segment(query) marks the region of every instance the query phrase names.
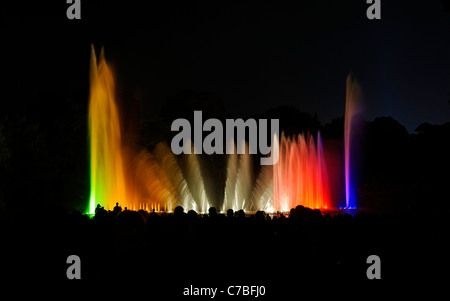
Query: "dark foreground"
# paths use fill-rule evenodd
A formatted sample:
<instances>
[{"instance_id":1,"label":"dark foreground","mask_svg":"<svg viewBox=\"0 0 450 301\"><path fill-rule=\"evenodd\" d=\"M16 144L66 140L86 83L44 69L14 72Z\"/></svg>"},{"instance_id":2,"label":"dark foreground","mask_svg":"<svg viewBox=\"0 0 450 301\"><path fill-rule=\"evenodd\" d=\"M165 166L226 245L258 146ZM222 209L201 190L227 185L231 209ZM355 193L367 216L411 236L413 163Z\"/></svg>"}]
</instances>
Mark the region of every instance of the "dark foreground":
<instances>
[{"instance_id":1,"label":"dark foreground","mask_svg":"<svg viewBox=\"0 0 450 301\"><path fill-rule=\"evenodd\" d=\"M449 253L449 222L446 214L437 211L418 214L381 215L360 213L353 216L348 214L332 216L298 206L288 217L270 217L261 212L247 217L241 212L222 214L199 215L193 211L185 213L179 207L174 214L161 214L131 211L113 212L101 211L91 218L76 211L69 213L63 210L26 211L12 216L3 216L1 222L2 248L1 252L2 278L11 281L38 281L67 280L66 272L70 264L66 263L68 255L78 255L81 261L81 280L107 280L112 285L122 286L125 282L132 281L146 284L145 289L171 296L183 296L184 287L217 287L225 292L229 286L265 286L265 295L284 293L294 294L303 288L299 285L312 281L325 284L342 282L352 286L359 281L373 283L378 280L367 280L366 272L370 265L366 262L368 255L378 255L381 261L381 281L430 280L445 277L450 266L446 258Z\"/></svg>"}]
</instances>

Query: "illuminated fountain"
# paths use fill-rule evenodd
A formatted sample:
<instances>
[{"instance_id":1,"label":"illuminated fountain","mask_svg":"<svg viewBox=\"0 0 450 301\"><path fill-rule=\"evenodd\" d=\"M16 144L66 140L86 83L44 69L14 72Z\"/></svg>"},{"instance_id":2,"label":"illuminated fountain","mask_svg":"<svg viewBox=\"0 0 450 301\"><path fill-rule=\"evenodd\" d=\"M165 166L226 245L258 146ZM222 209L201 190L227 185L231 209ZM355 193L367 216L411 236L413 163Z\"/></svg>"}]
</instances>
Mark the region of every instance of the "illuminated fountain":
<instances>
[{"instance_id":1,"label":"illuminated fountain","mask_svg":"<svg viewBox=\"0 0 450 301\"><path fill-rule=\"evenodd\" d=\"M103 49L97 61L94 48L92 46L90 70L89 122L90 170L90 195L88 213L94 214L96 205L100 204L106 208L112 210L116 203L134 210L142 209L149 210L170 210L178 187L174 188L173 183L179 183L170 180L166 172L169 168L163 169L155 156L144 150L136 152L131 145L125 145L122 138L119 114L115 97L115 84L112 72L105 60Z\"/></svg>"},{"instance_id":2,"label":"illuminated fountain","mask_svg":"<svg viewBox=\"0 0 450 301\"><path fill-rule=\"evenodd\" d=\"M236 153L228 155L227 172L227 176L225 184L223 207L223 211L230 209L237 210L245 208L250 205L250 199L251 189L253 186L253 178L251 160L247 147L245 154L237 155Z\"/></svg>"},{"instance_id":3,"label":"illuminated fountain","mask_svg":"<svg viewBox=\"0 0 450 301\"><path fill-rule=\"evenodd\" d=\"M268 165L263 165L256 179L254 179L252 159L248 151L248 144L245 144L245 154L231 154L227 156L227 175L225 185L223 198L222 211L224 212L228 209L238 210L242 209L253 212L259 210L263 210L267 212L273 212L273 195L272 166Z\"/></svg>"},{"instance_id":4,"label":"illuminated fountain","mask_svg":"<svg viewBox=\"0 0 450 301\"><path fill-rule=\"evenodd\" d=\"M311 208L329 208L330 202L327 172L323 154L323 148L321 138L319 132L316 144L313 137L310 134L306 139L303 134L293 138L287 138L282 134L279 145L280 158L278 163L274 165L273 178L274 183L273 206L276 211L287 211L299 205Z\"/></svg>"},{"instance_id":5,"label":"illuminated fountain","mask_svg":"<svg viewBox=\"0 0 450 301\"><path fill-rule=\"evenodd\" d=\"M209 198L206 193L205 186L202 173L200 167L199 160L198 156L192 153L184 156L183 158L186 162L183 170L184 174L189 190L192 195L188 202L180 203L186 209L192 209L196 211L202 212L206 212L210 207L208 203ZM186 201L186 196L182 194L178 197L184 198Z\"/></svg>"},{"instance_id":6,"label":"illuminated fountain","mask_svg":"<svg viewBox=\"0 0 450 301\"><path fill-rule=\"evenodd\" d=\"M118 110L115 100L114 90L115 88L113 75L105 60L103 50L101 53L99 63L97 62L94 50L92 47L90 70L90 83L91 81L89 108L90 156L90 192L89 213L94 213L96 203L100 202L106 206L110 207L116 202L123 202L127 194L124 176L120 126Z\"/></svg>"},{"instance_id":7,"label":"illuminated fountain","mask_svg":"<svg viewBox=\"0 0 450 301\"><path fill-rule=\"evenodd\" d=\"M192 209L198 212L207 212L211 204L211 198L205 189L204 172L201 167L200 157L194 153L176 157L166 143L158 143L152 153L144 149L138 150L135 145L126 144L122 138L120 118L115 96L115 84L113 75L106 61L102 49L98 62L92 47L90 75L89 120L90 171L90 196L88 212L93 215L97 203L112 211L116 203L133 210L173 211L176 206L182 205L186 211ZM228 209L252 211L263 210L267 212L286 211L298 205L314 208L326 208L330 206L327 172L323 154L322 142L319 134L316 141L312 136L299 135L295 138L286 138L283 133L280 140L275 134L273 141L274 151L279 152L279 162L274 165L261 166L259 172L255 175L247 144L243 144L247 151L243 154L233 154L227 155L226 177L222 193L217 197L218 203L213 204L223 211Z\"/></svg>"},{"instance_id":8,"label":"illuminated fountain","mask_svg":"<svg viewBox=\"0 0 450 301\"><path fill-rule=\"evenodd\" d=\"M353 132L355 127L355 121L357 121L360 111L359 103L361 94L359 85L354 79L351 74L348 74L346 82L346 101L345 114L344 137L345 159L345 198L346 204L345 208L356 208L355 178L354 159L354 154L353 147L355 136Z\"/></svg>"}]
</instances>

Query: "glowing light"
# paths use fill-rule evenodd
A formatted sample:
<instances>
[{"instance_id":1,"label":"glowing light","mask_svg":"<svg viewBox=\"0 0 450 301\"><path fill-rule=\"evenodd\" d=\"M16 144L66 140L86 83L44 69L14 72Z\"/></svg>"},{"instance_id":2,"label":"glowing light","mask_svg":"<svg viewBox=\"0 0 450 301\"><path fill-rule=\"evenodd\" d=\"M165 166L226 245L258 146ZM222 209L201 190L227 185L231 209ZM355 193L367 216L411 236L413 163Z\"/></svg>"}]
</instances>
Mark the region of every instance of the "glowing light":
<instances>
[{"instance_id":1,"label":"glowing light","mask_svg":"<svg viewBox=\"0 0 450 301\"><path fill-rule=\"evenodd\" d=\"M150 201L160 204L167 201L175 192L166 172L157 164L155 156L145 151L135 153L131 151L132 146L123 144L118 108L115 97L115 83L113 74L105 59L103 48L97 61L93 46L91 52L90 76L89 114L90 179L90 195L88 209L90 214L95 213L96 204L100 204L109 210L113 209L117 201L122 207L144 209Z\"/></svg>"},{"instance_id":2,"label":"glowing light","mask_svg":"<svg viewBox=\"0 0 450 301\"><path fill-rule=\"evenodd\" d=\"M121 122L115 95L115 83L113 74L106 61L102 49L98 62L92 46L90 72L89 120L90 174L90 192L88 212L94 215L96 206L100 204L111 211L117 202L130 210L142 210L159 212L166 211L172 212L175 207L181 205L187 211L191 209L202 213L207 212L211 205L219 208L225 213L227 209L252 211L263 210L270 213L278 211L286 212L298 205L313 208L327 208L330 204L328 184L328 175L324 158L322 142L319 132L316 140L311 136L298 135L294 138L286 138L283 133L280 139L274 134L273 141L273 151L279 153L279 162L272 166L262 166L256 178L253 172L252 161L246 145L246 153L241 155L232 154L227 157L226 178L222 195L210 197L205 188L201 160L196 154L185 155L179 160L175 157L170 148L164 143L157 144L152 153L145 150L137 151L135 145L126 144L122 139ZM219 204L209 202L218 199ZM346 179L348 173L346 163Z\"/></svg>"},{"instance_id":3,"label":"glowing light","mask_svg":"<svg viewBox=\"0 0 450 301\"><path fill-rule=\"evenodd\" d=\"M89 102L90 162L90 185L91 189L90 196L89 213L95 213L95 203L100 201L109 207L113 207L116 202L123 202L126 196L121 147L121 138L119 116L114 96L115 85L112 73L104 58L104 53L102 49L98 64L95 54L94 48L92 46L90 72L90 98Z\"/></svg>"},{"instance_id":4,"label":"glowing light","mask_svg":"<svg viewBox=\"0 0 450 301\"><path fill-rule=\"evenodd\" d=\"M95 198L95 193L92 193L92 191L90 197L89 201L89 205L88 212L87 213L91 215L94 214L95 214L95 209L96 205Z\"/></svg>"},{"instance_id":5,"label":"glowing light","mask_svg":"<svg viewBox=\"0 0 450 301\"><path fill-rule=\"evenodd\" d=\"M289 209L301 205L311 208L322 208L329 205L330 200L329 195L327 171L323 153L322 141L319 132L316 145L314 138L310 135L306 140L303 135L299 135L295 138L287 138L282 133L279 146L279 162L273 166L274 196L274 202L273 206L275 210L289 211Z\"/></svg>"},{"instance_id":6,"label":"glowing light","mask_svg":"<svg viewBox=\"0 0 450 301\"><path fill-rule=\"evenodd\" d=\"M352 207L356 205L356 201L354 177L352 173L353 169L352 152L352 148L353 140L354 136L352 130L354 126L354 118L358 110L358 106L360 95L360 90L359 86L350 74L349 76L348 74L346 84L346 97L345 118L344 133L345 155L345 183L346 203L346 207L352 206Z\"/></svg>"}]
</instances>

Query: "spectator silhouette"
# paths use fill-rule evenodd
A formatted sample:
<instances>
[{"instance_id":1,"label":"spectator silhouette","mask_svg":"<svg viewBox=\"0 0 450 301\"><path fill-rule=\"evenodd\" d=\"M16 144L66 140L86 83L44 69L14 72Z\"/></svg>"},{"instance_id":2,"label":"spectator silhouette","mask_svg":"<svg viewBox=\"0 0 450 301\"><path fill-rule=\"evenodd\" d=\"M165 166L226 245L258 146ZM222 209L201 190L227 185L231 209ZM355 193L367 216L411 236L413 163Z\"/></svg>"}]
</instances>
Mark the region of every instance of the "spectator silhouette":
<instances>
[{"instance_id":1,"label":"spectator silhouette","mask_svg":"<svg viewBox=\"0 0 450 301\"><path fill-rule=\"evenodd\" d=\"M263 221L264 221L265 217L265 212L263 211L257 211L255 215L256 220L260 222Z\"/></svg>"},{"instance_id":2,"label":"spectator silhouette","mask_svg":"<svg viewBox=\"0 0 450 301\"><path fill-rule=\"evenodd\" d=\"M218 217L217 216L217 211L215 207L210 207L208 211L209 212L209 216L212 218Z\"/></svg>"},{"instance_id":3,"label":"spectator silhouette","mask_svg":"<svg viewBox=\"0 0 450 301\"><path fill-rule=\"evenodd\" d=\"M184 208L181 206L177 206L174 210L174 216L179 217L183 215L184 215Z\"/></svg>"},{"instance_id":4,"label":"spectator silhouette","mask_svg":"<svg viewBox=\"0 0 450 301\"><path fill-rule=\"evenodd\" d=\"M155 210L154 208L150 214L150 217L153 218L157 218L158 216L158 215L155 211Z\"/></svg>"},{"instance_id":5,"label":"spectator silhouette","mask_svg":"<svg viewBox=\"0 0 450 301\"><path fill-rule=\"evenodd\" d=\"M240 219L244 219L245 217L245 213L243 209L241 209L236 212L236 217Z\"/></svg>"},{"instance_id":6,"label":"spectator silhouette","mask_svg":"<svg viewBox=\"0 0 450 301\"><path fill-rule=\"evenodd\" d=\"M189 220L193 221L197 220L197 216L198 216L196 212L193 210L189 210L187 214L187 215L189 219Z\"/></svg>"},{"instance_id":7,"label":"spectator silhouette","mask_svg":"<svg viewBox=\"0 0 450 301\"><path fill-rule=\"evenodd\" d=\"M288 269L303 277L323 277L322 271L329 273L330 277L344 276L359 277L361 269L365 270L365 261L361 259L374 251L389 252L393 243L399 248L414 245L417 238L425 240L427 232L440 234L430 236L426 239L437 245L444 244L444 238L448 238L448 232L444 226L446 219L434 219L416 216L385 217L367 214L323 215L320 210L299 206L291 210L291 216L275 214L272 219L263 210L246 216L242 209L235 212L231 209L227 210L226 216L218 213L216 208L210 207L207 215L199 215L193 209L185 213L183 206L176 207L173 214L127 210L121 211L118 202L112 211L106 211L100 205L96 205L96 214L94 218L89 215L82 216L81 211L63 212L56 212L58 219L43 215L30 214L31 221L46 220L45 228L38 229L40 234L35 237L48 236L46 243L58 245L61 241L59 231L66 226L70 237L65 243L64 248L78 250L87 259L85 278L108 277L115 277L119 275L141 275L147 273L153 277L170 277L175 273L184 273L183 277L191 277L196 271L197 266L186 267L180 263L159 259L170 258L185 258L189 261L213 263L223 258L227 258L228 262L237 264L235 270L230 263L228 272L212 265L206 274L226 278L231 275L235 276L237 268L241 277L272 277L276 280L280 273L276 266L256 265L244 270L239 264L249 253L254 263L263 263L269 258L293 258L285 264ZM403 228L405 224L421 230L404 233L399 231L398 224ZM102 262L96 260L98 254L106 254L106 259ZM367 232L371 239L366 239L362 234ZM6 224L10 221L0 219L1 223ZM421 251L428 248L418 245ZM34 227L30 227L29 231L36 231Z\"/></svg>"},{"instance_id":8,"label":"spectator silhouette","mask_svg":"<svg viewBox=\"0 0 450 301\"><path fill-rule=\"evenodd\" d=\"M118 202L116 202L116 205L113 210L115 213L120 213L122 210L122 208L120 207Z\"/></svg>"}]
</instances>

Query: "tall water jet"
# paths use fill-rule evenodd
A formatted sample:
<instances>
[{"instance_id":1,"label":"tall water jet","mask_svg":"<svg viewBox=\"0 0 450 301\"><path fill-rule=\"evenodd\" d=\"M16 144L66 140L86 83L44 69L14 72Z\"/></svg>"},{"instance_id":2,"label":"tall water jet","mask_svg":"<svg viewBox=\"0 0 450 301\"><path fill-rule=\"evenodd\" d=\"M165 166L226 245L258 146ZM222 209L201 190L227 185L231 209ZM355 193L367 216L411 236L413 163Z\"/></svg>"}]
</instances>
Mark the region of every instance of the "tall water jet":
<instances>
[{"instance_id":1,"label":"tall water jet","mask_svg":"<svg viewBox=\"0 0 450 301\"><path fill-rule=\"evenodd\" d=\"M361 93L359 85L350 73L346 80L346 98L345 117L344 134L345 168L345 194L346 208L356 208L356 197L354 175L354 162L352 154L352 150L355 137L354 133L355 121L360 109L360 101Z\"/></svg>"},{"instance_id":2,"label":"tall water jet","mask_svg":"<svg viewBox=\"0 0 450 301\"><path fill-rule=\"evenodd\" d=\"M303 135L299 135L295 138L286 137L282 132L279 147L280 157L278 163L273 166L274 211L286 211L299 205L312 208L327 208L330 204L327 173L326 166L323 154L323 148L320 134L318 134L316 144L313 137L309 135L307 139Z\"/></svg>"},{"instance_id":3,"label":"tall water jet","mask_svg":"<svg viewBox=\"0 0 450 301\"><path fill-rule=\"evenodd\" d=\"M90 196L88 212L91 214L95 213L95 205L99 202L112 209L115 203L125 201L126 195L126 190L124 176L119 115L115 99L115 84L112 72L105 60L102 48L98 63L93 45L91 51L90 74L89 117L89 126L90 166Z\"/></svg>"},{"instance_id":4,"label":"tall water jet","mask_svg":"<svg viewBox=\"0 0 450 301\"><path fill-rule=\"evenodd\" d=\"M129 142L125 143L122 138L121 123L115 96L115 83L113 74L105 59L102 48L98 62L92 45L91 54L90 77L89 116L90 175L90 195L88 213L94 214L96 204L100 204L108 209L113 209L116 203L134 210L172 210L173 205L176 201L178 187L174 187L173 183L178 184L179 179L168 173L174 165L170 159L164 158L163 152L159 146L158 157L144 149L136 150L136 146ZM171 165L167 167L169 160Z\"/></svg>"}]
</instances>

